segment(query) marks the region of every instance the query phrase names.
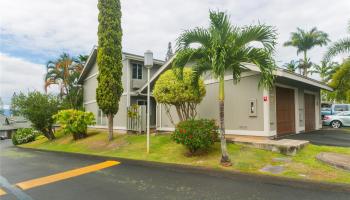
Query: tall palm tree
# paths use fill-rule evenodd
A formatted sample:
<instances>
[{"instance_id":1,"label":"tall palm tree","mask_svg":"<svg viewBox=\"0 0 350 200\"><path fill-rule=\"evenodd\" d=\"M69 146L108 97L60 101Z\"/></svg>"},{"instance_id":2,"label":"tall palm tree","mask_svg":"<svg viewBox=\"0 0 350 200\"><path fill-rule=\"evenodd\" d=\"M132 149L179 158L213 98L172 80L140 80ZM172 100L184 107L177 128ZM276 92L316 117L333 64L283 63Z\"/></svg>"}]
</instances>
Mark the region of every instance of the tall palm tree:
<instances>
[{"instance_id":1,"label":"tall palm tree","mask_svg":"<svg viewBox=\"0 0 350 200\"><path fill-rule=\"evenodd\" d=\"M334 73L337 68L338 64L337 62L331 62L323 60L322 60L320 64L320 65L315 64L313 65L313 69L311 70L310 71L311 74L316 73L318 73L320 76L322 82L328 82L331 78L332 74Z\"/></svg>"},{"instance_id":2,"label":"tall palm tree","mask_svg":"<svg viewBox=\"0 0 350 200\"><path fill-rule=\"evenodd\" d=\"M177 40L177 53L176 58L173 64L175 70L181 77L182 71L186 63L190 62L194 63L193 70L193 83L196 84L200 76L209 71L215 78L219 80L219 102L220 124L220 135L222 156L221 161L221 165L232 165L227 151L225 135L224 110L224 75L226 70L231 70L233 78L233 82L236 83L240 81L241 73L244 67L244 63L253 63L259 67L261 72L261 78L259 86L270 87L273 83L274 79L273 72L275 68L275 63L271 56L274 49L276 37L276 32L273 27L262 25L254 25L242 27L232 26L226 13L218 11L210 11L209 16L210 20L210 24L209 28L204 28L198 27L191 30L187 30L182 33ZM261 48L252 45L252 42L258 42L262 44Z\"/></svg>"},{"instance_id":3,"label":"tall palm tree","mask_svg":"<svg viewBox=\"0 0 350 200\"><path fill-rule=\"evenodd\" d=\"M71 108L75 108L79 107L79 103L82 96L82 91L80 87L76 84L84 65L86 61L87 56L79 55L78 58L71 57L68 53L62 53L59 58L54 61L49 61L47 64L47 71L45 79L45 91L47 92L48 87L52 85L58 85L60 90L60 94L61 98L66 95Z\"/></svg>"},{"instance_id":4,"label":"tall palm tree","mask_svg":"<svg viewBox=\"0 0 350 200\"><path fill-rule=\"evenodd\" d=\"M288 63L285 63L283 66L285 69L291 72L295 72L299 67L299 61L292 60Z\"/></svg>"},{"instance_id":5,"label":"tall palm tree","mask_svg":"<svg viewBox=\"0 0 350 200\"><path fill-rule=\"evenodd\" d=\"M285 42L283 46L292 46L297 48L297 54L302 53L303 53L303 63L301 66L303 69L303 75L306 76L308 75L307 69L312 66L307 63L309 63L308 61L307 52L316 46L320 46L327 45L327 44L330 40L328 38L328 34L322 31L317 30L316 26L309 31L308 32L297 27L297 31L291 33L291 37L290 41Z\"/></svg>"},{"instance_id":6,"label":"tall palm tree","mask_svg":"<svg viewBox=\"0 0 350 200\"><path fill-rule=\"evenodd\" d=\"M337 41L330 46L324 57L324 60L327 61L339 54L343 53L347 53L350 54L350 36L345 38L344 38ZM350 35L350 20L348 23L348 31Z\"/></svg>"}]
</instances>

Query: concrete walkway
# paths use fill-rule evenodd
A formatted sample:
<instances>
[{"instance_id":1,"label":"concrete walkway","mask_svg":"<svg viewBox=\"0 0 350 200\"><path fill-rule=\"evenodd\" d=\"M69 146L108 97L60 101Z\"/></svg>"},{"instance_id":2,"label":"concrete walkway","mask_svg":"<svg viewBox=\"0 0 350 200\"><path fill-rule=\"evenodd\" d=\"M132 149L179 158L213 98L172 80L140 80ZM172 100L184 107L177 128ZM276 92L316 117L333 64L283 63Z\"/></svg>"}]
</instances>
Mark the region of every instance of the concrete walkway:
<instances>
[{"instance_id":1,"label":"concrete walkway","mask_svg":"<svg viewBox=\"0 0 350 200\"><path fill-rule=\"evenodd\" d=\"M227 136L227 140L236 143L248 145L256 148L268 150L288 155L295 155L298 151L310 143L308 142L310 141L302 140L283 139L279 140L273 140L266 138L262 137L258 137L236 136Z\"/></svg>"},{"instance_id":2,"label":"concrete walkway","mask_svg":"<svg viewBox=\"0 0 350 200\"><path fill-rule=\"evenodd\" d=\"M350 156L345 154L334 153L328 152L323 152L319 154L318 154L316 158L321 161L327 164L343 169L348 170L350 171Z\"/></svg>"}]
</instances>

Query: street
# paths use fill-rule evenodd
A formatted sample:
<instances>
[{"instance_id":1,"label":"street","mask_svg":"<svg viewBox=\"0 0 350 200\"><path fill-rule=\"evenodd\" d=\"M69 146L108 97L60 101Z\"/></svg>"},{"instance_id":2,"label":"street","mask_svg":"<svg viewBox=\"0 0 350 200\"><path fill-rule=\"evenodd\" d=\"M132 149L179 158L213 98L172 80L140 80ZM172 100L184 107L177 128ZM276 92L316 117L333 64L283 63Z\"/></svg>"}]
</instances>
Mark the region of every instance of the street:
<instances>
[{"instance_id":1,"label":"street","mask_svg":"<svg viewBox=\"0 0 350 200\"><path fill-rule=\"evenodd\" d=\"M16 199L55 200L70 199L74 200L81 199L87 200L92 199L120 199L124 200L131 199L267 199L271 200L278 199L306 199L310 200L335 199L350 199L350 193L322 188L312 184L308 186L304 183L284 184L265 177L234 174L219 176L217 174L198 172L192 169L162 166L154 166L141 164L137 162L131 162L121 161L116 165L92 172L24 190L16 186L17 183L51 175L104 162L107 159L97 157L38 151L14 147L10 140L0 141L0 189L8 193L0 196L4 200Z\"/></svg>"}]
</instances>

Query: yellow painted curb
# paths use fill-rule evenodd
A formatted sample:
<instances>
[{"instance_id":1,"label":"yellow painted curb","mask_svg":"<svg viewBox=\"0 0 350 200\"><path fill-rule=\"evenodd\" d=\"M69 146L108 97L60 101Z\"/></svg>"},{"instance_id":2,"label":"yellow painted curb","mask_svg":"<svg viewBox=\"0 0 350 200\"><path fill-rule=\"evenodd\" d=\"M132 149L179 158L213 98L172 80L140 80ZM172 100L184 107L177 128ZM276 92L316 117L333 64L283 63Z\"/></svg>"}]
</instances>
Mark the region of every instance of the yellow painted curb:
<instances>
[{"instance_id":1,"label":"yellow painted curb","mask_svg":"<svg viewBox=\"0 0 350 200\"><path fill-rule=\"evenodd\" d=\"M97 164L84 167L64 172L44 177L30 180L19 183L15 185L23 190L26 190L32 188L44 185L63 180L78 176L96 171L116 165L120 164L120 162L116 161L108 161L100 163Z\"/></svg>"},{"instance_id":2,"label":"yellow painted curb","mask_svg":"<svg viewBox=\"0 0 350 200\"><path fill-rule=\"evenodd\" d=\"M0 196L8 194L5 192L5 191L0 188Z\"/></svg>"}]
</instances>

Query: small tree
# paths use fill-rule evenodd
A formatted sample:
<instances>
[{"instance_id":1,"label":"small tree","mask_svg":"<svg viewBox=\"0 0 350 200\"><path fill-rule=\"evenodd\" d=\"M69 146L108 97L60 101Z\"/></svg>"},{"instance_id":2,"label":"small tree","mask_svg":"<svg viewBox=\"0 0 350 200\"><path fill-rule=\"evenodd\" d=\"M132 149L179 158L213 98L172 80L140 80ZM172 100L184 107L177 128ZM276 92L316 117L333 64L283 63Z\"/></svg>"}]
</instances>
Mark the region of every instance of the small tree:
<instances>
[{"instance_id":1,"label":"small tree","mask_svg":"<svg viewBox=\"0 0 350 200\"><path fill-rule=\"evenodd\" d=\"M25 117L30 120L34 128L35 128L44 134L44 136L51 140L55 139L55 136L53 132L53 125L54 121L52 116L58 112L60 103L59 99L55 96L51 95L43 94L37 91L33 91L35 92L30 92L26 95L22 93L18 95L15 94L12 99L11 107L16 110L17 114L23 115Z\"/></svg>"},{"instance_id":2,"label":"small tree","mask_svg":"<svg viewBox=\"0 0 350 200\"><path fill-rule=\"evenodd\" d=\"M337 101L346 103L350 103L350 59L344 61L340 66L338 70L333 74L332 79L329 85L335 89L335 90L330 96L330 98L332 98Z\"/></svg>"},{"instance_id":3,"label":"small tree","mask_svg":"<svg viewBox=\"0 0 350 200\"><path fill-rule=\"evenodd\" d=\"M193 71L187 67L184 71L184 75L181 80L177 77L173 70L169 70L162 74L157 81L154 88L153 94L157 102L164 104L166 109L166 112L170 119L174 125L173 119L170 113L170 106L175 106L178 116L180 121L182 121L195 118L197 114L196 109L197 105L201 102L204 97L206 93L205 87L202 79L198 80L199 87L193 84L192 79Z\"/></svg>"},{"instance_id":4,"label":"small tree","mask_svg":"<svg viewBox=\"0 0 350 200\"><path fill-rule=\"evenodd\" d=\"M113 119L119 108L119 101L123 91L121 80L122 74L122 46L121 42L122 38L121 19L121 9L119 0L99 0L98 3L99 14L98 19L99 23L98 30L98 49L97 60L99 73L97 78L98 80L98 86L96 90L96 98L99 108L106 114L108 119L109 141L113 140Z\"/></svg>"}]
</instances>

